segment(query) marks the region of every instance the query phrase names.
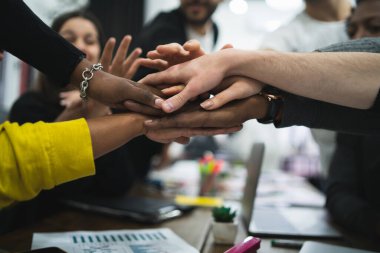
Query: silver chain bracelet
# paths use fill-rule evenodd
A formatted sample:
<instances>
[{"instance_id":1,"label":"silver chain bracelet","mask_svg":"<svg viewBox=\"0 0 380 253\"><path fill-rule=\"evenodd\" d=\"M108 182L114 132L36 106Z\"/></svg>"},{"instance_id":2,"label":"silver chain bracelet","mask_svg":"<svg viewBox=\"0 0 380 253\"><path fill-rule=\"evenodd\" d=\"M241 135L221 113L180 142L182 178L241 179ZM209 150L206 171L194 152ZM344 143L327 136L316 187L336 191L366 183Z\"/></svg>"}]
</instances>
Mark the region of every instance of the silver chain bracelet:
<instances>
[{"instance_id":1,"label":"silver chain bracelet","mask_svg":"<svg viewBox=\"0 0 380 253\"><path fill-rule=\"evenodd\" d=\"M87 68L82 72L82 76L84 80L80 83L80 97L85 100L87 100L87 95L86 90L88 89L89 85L89 80L91 80L93 78L94 72L103 69L103 67L101 63L96 63L98 64L93 64L91 67L91 69Z\"/></svg>"}]
</instances>

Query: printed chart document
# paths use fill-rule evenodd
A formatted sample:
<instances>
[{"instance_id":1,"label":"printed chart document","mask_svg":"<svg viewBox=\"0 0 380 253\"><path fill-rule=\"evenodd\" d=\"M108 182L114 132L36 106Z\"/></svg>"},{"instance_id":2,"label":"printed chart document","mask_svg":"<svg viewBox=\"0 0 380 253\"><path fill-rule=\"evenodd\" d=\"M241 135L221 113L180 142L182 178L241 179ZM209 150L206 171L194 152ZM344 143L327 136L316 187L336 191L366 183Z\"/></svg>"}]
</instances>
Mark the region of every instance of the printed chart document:
<instances>
[{"instance_id":1,"label":"printed chart document","mask_svg":"<svg viewBox=\"0 0 380 253\"><path fill-rule=\"evenodd\" d=\"M166 228L165 228L160 229L126 230L90 231L78 231L58 233L33 233L32 249L36 249L48 247L57 247L69 253L179 253L200 253L178 236L171 230Z\"/></svg>"}]
</instances>

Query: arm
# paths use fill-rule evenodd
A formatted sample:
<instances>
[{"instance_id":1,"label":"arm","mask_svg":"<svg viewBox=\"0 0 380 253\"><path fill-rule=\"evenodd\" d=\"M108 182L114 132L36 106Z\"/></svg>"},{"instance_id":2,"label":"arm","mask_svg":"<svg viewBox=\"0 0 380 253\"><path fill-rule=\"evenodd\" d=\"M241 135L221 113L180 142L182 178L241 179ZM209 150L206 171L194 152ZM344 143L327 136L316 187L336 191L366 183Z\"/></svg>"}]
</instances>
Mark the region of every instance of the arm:
<instances>
[{"instance_id":1,"label":"arm","mask_svg":"<svg viewBox=\"0 0 380 253\"><path fill-rule=\"evenodd\" d=\"M368 202L364 197L361 197L360 186L367 182L360 182L362 173L359 171L367 169L362 167L361 157L360 142L360 137L356 136L339 134L338 136L337 147L330 168L327 191L327 207L330 212L336 221L347 228L375 238L380 236L379 231L376 230L380 223L380 213L373 207Z\"/></svg>"},{"instance_id":2,"label":"arm","mask_svg":"<svg viewBox=\"0 0 380 253\"><path fill-rule=\"evenodd\" d=\"M350 108L328 103L290 94L283 94L283 106L281 116L279 121L275 123L275 126L279 128L292 126L295 125L300 125L312 128L320 128L343 132L350 133L370 135L379 135L380 123L380 116L378 112Z\"/></svg>"},{"instance_id":3,"label":"arm","mask_svg":"<svg viewBox=\"0 0 380 253\"><path fill-rule=\"evenodd\" d=\"M63 86L68 83L72 83L78 87L82 79L82 73L84 69L89 67L93 64L84 59L85 55L43 23L21 0L5 0L1 2L1 6L3 13L0 17L0 27L1 31L0 44L0 49L8 51L28 63L35 67ZM98 71L90 82L90 87L89 96L102 102L109 105L120 105L126 100L133 100L154 107L155 101L158 97L151 93L146 89L139 88L135 83L123 78L119 78L104 72ZM12 25L8 25L10 19L13 21Z\"/></svg>"},{"instance_id":4,"label":"arm","mask_svg":"<svg viewBox=\"0 0 380 253\"><path fill-rule=\"evenodd\" d=\"M150 84L170 84L183 83L187 85L183 91L164 102L163 109L168 112L176 110L192 97L213 89L221 83L225 77L240 75L251 78L295 94L337 104L359 108L368 108L373 105L380 86L380 73L378 69L380 62L380 54L362 53L360 51L380 52L380 39L374 38L349 42L325 49L329 51L348 51L352 53L283 53L264 51L246 51L233 49L223 50L171 67L165 71L147 76L141 81Z\"/></svg>"},{"instance_id":5,"label":"arm","mask_svg":"<svg viewBox=\"0 0 380 253\"><path fill-rule=\"evenodd\" d=\"M82 177L92 175L95 171L93 159L103 155L121 146L133 138L143 134L156 141L167 142L183 137L190 137L196 135L210 135L234 132L241 128L223 128L207 130L199 129L176 128L151 131L144 128L143 123L147 118L141 115L133 114L120 114L87 120L82 119L57 123L48 123L38 122L34 124L28 123L20 126L16 123L5 122L0 128L0 144L2 148L0 163L0 208L8 205L14 201L28 200L34 197L43 189L50 189L57 185Z\"/></svg>"}]
</instances>

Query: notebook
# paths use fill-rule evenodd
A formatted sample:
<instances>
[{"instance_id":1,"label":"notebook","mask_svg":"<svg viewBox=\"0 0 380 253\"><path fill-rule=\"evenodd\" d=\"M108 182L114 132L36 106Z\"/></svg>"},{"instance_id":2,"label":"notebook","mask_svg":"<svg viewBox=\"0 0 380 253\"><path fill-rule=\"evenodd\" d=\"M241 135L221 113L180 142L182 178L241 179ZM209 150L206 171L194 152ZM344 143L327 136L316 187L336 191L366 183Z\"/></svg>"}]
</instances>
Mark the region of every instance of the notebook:
<instances>
[{"instance_id":1,"label":"notebook","mask_svg":"<svg viewBox=\"0 0 380 253\"><path fill-rule=\"evenodd\" d=\"M260 143L255 143L252 148L250 156L247 163L247 177L246 184L242 201L242 213L243 219L247 225L248 233L257 236L266 237L313 238L331 238L335 239L343 237L336 229L331 226L327 212L324 208L312 207L291 207L261 206L254 208L254 202L262 165L262 161L264 153L264 144Z\"/></svg>"}]
</instances>

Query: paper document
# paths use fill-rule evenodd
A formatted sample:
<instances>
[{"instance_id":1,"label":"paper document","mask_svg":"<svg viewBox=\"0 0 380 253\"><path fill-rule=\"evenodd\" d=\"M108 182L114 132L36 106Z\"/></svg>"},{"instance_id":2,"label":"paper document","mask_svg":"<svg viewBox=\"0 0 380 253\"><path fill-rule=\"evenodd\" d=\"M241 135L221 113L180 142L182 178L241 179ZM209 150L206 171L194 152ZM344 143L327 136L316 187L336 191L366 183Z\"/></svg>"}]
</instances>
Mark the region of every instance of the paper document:
<instances>
[{"instance_id":1,"label":"paper document","mask_svg":"<svg viewBox=\"0 0 380 253\"><path fill-rule=\"evenodd\" d=\"M58 233L33 233L32 249L36 249L48 247L57 247L69 253L173 253L181 252L186 253L198 253L198 251L183 240L172 231L166 228L160 229L125 230L89 231L77 231Z\"/></svg>"}]
</instances>

